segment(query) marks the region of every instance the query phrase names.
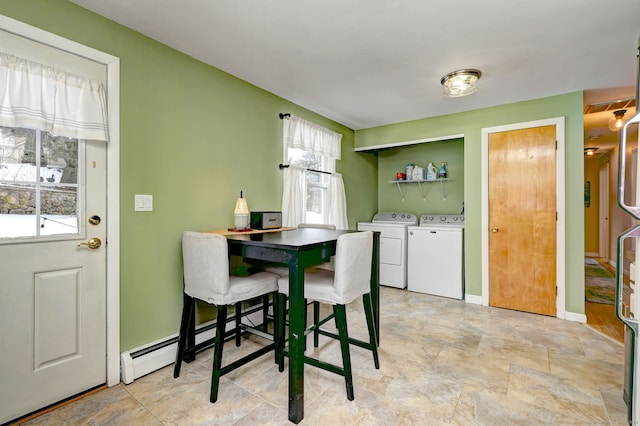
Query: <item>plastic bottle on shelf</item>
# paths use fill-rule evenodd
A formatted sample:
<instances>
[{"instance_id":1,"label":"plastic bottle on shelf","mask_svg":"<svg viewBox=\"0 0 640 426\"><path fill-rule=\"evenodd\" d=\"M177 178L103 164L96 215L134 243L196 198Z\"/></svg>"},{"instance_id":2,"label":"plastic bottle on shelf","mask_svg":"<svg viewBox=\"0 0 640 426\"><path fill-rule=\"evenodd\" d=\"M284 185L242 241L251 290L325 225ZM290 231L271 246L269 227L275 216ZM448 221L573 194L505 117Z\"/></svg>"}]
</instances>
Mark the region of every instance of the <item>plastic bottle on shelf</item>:
<instances>
[{"instance_id":1,"label":"plastic bottle on shelf","mask_svg":"<svg viewBox=\"0 0 640 426\"><path fill-rule=\"evenodd\" d=\"M447 172L445 167L446 163L442 162L444 163L441 163L441 167L438 173L438 178L441 179L446 179L447 177Z\"/></svg>"},{"instance_id":2,"label":"plastic bottle on shelf","mask_svg":"<svg viewBox=\"0 0 640 426\"><path fill-rule=\"evenodd\" d=\"M406 180L412 180L413 178L413 173L414 165L410 163L406 165Z\"/></svg>"},{"instance_id":3,"label":"plastic bottle on shelf","mask_svg":"<svg viewBox=\"0 0 640 426\"><path fill-rule=\"evenodd\" d=\"M435 166L430 162L427 167L427 172L426 179L429 180L435 180L437 177L437 170Z\"/></svg>"}]
</instances>

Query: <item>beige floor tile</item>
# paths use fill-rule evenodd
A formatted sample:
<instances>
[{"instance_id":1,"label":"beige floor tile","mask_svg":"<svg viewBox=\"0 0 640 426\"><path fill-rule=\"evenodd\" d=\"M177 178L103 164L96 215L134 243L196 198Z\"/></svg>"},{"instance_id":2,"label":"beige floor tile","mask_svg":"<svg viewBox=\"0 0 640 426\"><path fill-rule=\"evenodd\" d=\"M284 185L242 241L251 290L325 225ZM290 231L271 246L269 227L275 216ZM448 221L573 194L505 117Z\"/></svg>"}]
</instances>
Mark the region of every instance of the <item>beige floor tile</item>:
<instances>
[{"instance_id":1,"label":"beige floor tile","mask_svg":"<svg viewBox=\"0 0 640 426\"><path fill-rule=\"evenodd\" d=\"M622 400L623 346L583 325L550 317L470 304L460 301L383 287L381 291L380 370L375 370L370 352L359 347L351 347L355 400L347 401L344 378L310 366L305 366L305 418L300 425L539 425L626 425L626 407ZM184 364L179 378L173 379L173 364L141 378L129 385L119 385L89 396L33 420L29 424L159 425L286 425L288 408L288 370L280 374L270 353L223 377L220 382L219 399L214 405L209 402L212 353L210 349L198 354L195 362ZM225 344L225 364L267 343L264 339L247 335L238 349L232 341ZM311 355L341 366L339 346L335 340L322 336L319 348L309 348ZM349 333L362 339L368 338L361 304L360 300L348 307Z\"/></svg>"}]
</instances>

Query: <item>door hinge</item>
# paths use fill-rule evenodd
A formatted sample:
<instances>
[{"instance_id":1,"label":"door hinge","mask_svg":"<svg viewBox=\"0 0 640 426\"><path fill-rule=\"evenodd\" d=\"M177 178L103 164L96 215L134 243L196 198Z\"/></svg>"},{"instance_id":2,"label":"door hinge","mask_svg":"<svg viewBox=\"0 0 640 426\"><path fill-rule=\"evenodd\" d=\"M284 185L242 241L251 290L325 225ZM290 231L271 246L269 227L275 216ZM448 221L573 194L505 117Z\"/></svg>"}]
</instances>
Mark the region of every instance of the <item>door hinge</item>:
<instances>
[{"instance_id":1,"label":"door hinge","mask_svg":"<svg viewBox=\"0 0 640 426\"><path fill-rule=\"evenodd\" d=\"M557 223L558 220L558 214L556 210L555 215L555 219Z\"/></svg>"},{"instance_id":2,"label":"door hinge","mask_svg":"<svg viewBox=\"0 0 640 426\"><path fill-rule=\"evenodd\" d=\"M556 297L558 294L558 288L556 285Z\"/></svg>"},{"instance_id":3,"label":"door hinge","mask_svg":"<svg viewBox=\"0 0 640 426\"><path fill-rule=\"evenodd\" d=\"M556 139L555 144L555 148L557 151L558 147L558 142Z\"/></svg>"}]
</instances>

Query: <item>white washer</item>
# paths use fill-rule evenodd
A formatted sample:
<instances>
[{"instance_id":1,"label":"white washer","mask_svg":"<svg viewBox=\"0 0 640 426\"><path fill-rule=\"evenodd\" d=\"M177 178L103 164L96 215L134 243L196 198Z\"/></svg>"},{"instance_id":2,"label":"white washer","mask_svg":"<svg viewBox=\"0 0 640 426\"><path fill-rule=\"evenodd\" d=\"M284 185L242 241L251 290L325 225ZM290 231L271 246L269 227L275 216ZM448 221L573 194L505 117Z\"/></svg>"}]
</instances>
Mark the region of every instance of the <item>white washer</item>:
<instances>
[{"instance_id":1,"label":"white washer","mask_svg":"<svg viewBox=\"0 0 640 426\"><path fill-rule=\"evenodd\" d=\"M408 290L418 292L458 299L463 299L464 291L463 242L464 215L422 214L420 220L420 226L408 226Z\"/></svg>"},{"instance_id":2,"label":"white washer","mask_svg":"<svg viewBox=\"0 0 640 426\"><path fill-rule=\"evenodd\" d=\"M381 285L399 288L407 288L407 227L410 225L417 225L418 221L415 214L403 212L379 212L373 217L372 222L359 222L356 228L361 231L375 231L380 232L380 260L379 264L380 274L379 281Z\"/></svg>"}]
</instances>

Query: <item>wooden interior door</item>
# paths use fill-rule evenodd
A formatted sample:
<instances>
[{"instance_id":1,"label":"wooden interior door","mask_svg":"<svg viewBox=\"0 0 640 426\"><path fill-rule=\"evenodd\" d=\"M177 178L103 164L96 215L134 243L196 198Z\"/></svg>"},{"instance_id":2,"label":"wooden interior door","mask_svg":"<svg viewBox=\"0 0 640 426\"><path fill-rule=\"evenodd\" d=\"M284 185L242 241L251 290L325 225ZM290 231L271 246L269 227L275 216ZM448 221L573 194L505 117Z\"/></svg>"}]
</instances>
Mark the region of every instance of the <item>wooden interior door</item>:
<instances>
[{"instance_id":1,"label":"wooden interior door","mask_svg":"<svg viewBox=\"0 0 640 426\"><path fill-rule=\"evenodd\" d=\"M493 306L548 315L556 316L556 163L556 125L551 125L489 134L489 304Z\"/></svg>"}]
</instances>

